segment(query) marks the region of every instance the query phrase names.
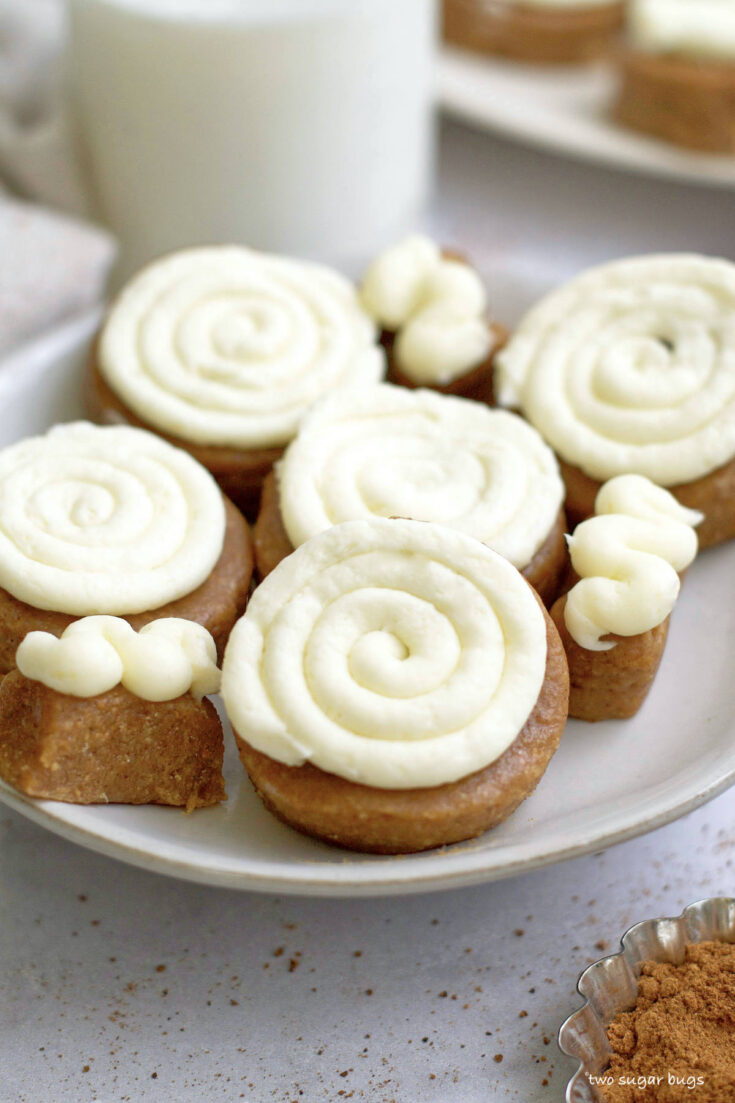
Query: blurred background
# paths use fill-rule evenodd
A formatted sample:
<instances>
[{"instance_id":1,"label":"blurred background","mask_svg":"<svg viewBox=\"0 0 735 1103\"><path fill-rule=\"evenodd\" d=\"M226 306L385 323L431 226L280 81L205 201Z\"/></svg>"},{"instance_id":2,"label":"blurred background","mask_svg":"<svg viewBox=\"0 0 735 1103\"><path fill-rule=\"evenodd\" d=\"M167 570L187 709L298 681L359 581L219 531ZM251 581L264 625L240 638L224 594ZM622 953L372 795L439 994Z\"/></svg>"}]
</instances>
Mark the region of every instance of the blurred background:
<instances>
[{"instance_id":1,"label":"blurred background","mask_svg":"<svg viewBox=\"0 0 735 1103\"><path fill-rule=\"evenodd\" d=\"M462 0L144 0L0 0L0 245L0 352L101 299L114 261L113 287L153 256L189 244L230 241L326 261L356 277L377 249L420 225L467 252L488 281L497 313L510 323L534 295L590 262L630 252L676 247L731 254L730 210L735 178L735 8L731 0Z\"/></svg>"}]
</instances>

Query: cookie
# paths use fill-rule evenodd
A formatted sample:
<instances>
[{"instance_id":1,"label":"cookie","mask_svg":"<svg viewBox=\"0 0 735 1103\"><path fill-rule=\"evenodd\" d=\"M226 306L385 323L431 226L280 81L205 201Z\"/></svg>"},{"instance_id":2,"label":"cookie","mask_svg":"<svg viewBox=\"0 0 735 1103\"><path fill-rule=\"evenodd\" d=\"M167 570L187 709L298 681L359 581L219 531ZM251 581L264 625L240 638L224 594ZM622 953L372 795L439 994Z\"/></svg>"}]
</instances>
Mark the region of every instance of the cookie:
<instances>
[{"instance_id":1,"label":"cookie","mask_svg":"<svg viewBox=\"0 0 735 1103\"><path fill-rule=\"evenodd\" d=\"M567 715L568 673L557 632L536 594L509 562L465 533L427 522L380 519L341 523L314 537L281 562L256 591L246 613L233 630L224 658L222 694L245 766L258 793L276 815L299 830L345 847L381 853L413 852L473 837L502 821L534 790L558 745Z\"/></svg>"},{"instance_id":2,"label":"cookie","mask_svg":"<svg viewBox=\"0 0 735 1103\"><path fill-rule=\"evenodd\" d=\"M322 266L233 246L189 249L160 259L135 276L113 303L93 353L91 398L100 420L115 423L124 420L156 432L193 454L213 474L227 494L247 513L256 508L261 481L282 449L295 434L303 414L320 397L341 385L370 385L384 376L384 357L373 322L360 307L354 287L340 274Z\"/></svg>"}]
</instances>

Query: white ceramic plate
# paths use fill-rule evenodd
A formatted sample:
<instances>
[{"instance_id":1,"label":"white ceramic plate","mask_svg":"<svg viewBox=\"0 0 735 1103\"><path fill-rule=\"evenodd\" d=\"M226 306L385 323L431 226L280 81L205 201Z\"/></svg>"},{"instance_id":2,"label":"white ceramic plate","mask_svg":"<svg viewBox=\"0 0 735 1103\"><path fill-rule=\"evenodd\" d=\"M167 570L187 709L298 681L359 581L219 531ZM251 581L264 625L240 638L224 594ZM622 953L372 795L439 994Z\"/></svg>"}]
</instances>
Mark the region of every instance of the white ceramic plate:
<instances>
[{"instance_id":1,"label":"white ceramic plate","mask_svg":"<svg viewBox=\"0 0 735 1103\"><path fill-rule=\"evenodd\" d=\"M99 806L85 807L27 799L0 783L0 800L58 834L90 848L155 871L197 881L251 890L330 895L401 893L448 888L498 878L599 849L667 822L709 800L735 780L735 544L706 553L690 570L677 610L660 674L643 710L631 722L590 725L570 721L560 748L535 794L502 826L476 841L416 856L380 858L350 854L305 838L271 818L256 798L239 765L229 731L225 773L229 798L224 805L187 816L178 810L152 807ZM83 363L96 319L89 317L36 344L0 366L0 446L82 414Z\"/></svg>"},{"instance_id":2,"label":"white ceramic plate","mask_svg":"<svg viewBox=\"0 0 735 1103\"><path fill-rule=\"evenodd\" d=\"M735 188L735 157L688 152L616 125L608 115L615 93L615 78L612 69L603 65L580 67L548 68L481 56L446 46L441 55L438 77L440 103L446 111L462 119L540 147L626 170L715 186Z\"/></svg>"}]
</instances>

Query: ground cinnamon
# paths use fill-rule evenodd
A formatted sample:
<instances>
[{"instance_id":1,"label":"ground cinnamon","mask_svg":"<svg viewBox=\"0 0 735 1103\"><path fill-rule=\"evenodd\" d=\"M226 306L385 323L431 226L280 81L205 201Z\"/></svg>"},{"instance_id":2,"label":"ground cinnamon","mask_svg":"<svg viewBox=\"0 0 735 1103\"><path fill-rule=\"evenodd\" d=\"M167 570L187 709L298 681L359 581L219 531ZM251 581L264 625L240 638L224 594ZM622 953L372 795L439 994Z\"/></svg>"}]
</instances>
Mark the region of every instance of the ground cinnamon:
<instances>
[{"instance_id":1,"label":"ground cinnamon","mask_svg":"<svg viewBox=\"0 0 735 1103\"><path fill-rule=\"evenodd\" d=\"M735 946L721 941L687 945L684 961L680 964L648 962L642 966L636 1005L633 1010L618 1014L608 1028L608 1037L613 1053L608 1070L597 1079L598 1087L607 1103L693 1103L733 1103L735 1099Z\"/></svg>"}]
</instances>

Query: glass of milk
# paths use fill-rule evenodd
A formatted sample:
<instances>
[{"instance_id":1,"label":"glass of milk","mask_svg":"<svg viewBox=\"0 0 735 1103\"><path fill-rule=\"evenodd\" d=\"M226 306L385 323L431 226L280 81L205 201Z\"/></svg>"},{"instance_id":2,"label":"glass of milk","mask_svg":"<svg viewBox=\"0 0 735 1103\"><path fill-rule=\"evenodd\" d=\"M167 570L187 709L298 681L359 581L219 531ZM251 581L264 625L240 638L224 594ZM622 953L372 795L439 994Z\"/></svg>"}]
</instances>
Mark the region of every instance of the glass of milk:
<instances>
[{"instance_id":1,"label":"glass of milk","mask_svg":"<svg viewBox=\"0 0 735 1103\"><path fill-rule=\"evenodd\" d=\"M229 242L326 261L355 272L380 248L415 224L426 201L432 166L432 85L436 0L69 0L72 93L87 171L100 217L121 238L123 275L160 253L191 244Z\"/></svg>"}]
</instances>

